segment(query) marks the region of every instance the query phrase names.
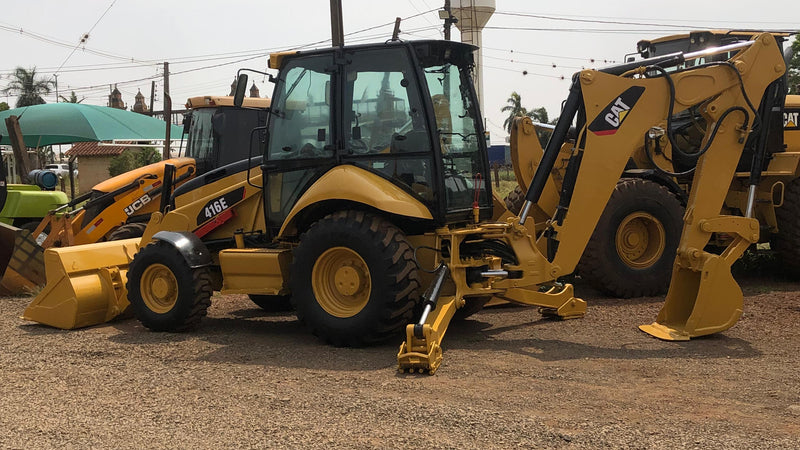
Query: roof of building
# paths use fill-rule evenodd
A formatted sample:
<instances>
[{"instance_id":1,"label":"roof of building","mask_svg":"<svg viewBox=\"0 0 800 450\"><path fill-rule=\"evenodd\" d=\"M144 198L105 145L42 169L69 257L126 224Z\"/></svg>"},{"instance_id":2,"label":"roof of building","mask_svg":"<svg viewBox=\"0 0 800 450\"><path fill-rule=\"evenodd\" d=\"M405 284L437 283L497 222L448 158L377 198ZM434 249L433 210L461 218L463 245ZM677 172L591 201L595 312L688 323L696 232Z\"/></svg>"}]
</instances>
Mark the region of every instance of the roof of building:
<instances>
[{"instance_id":1,"label":"roof of building","mask_svg":"<svg viewBox=\"0 0 800 450\"><path fill-rule=\"evenodd\" d=\"M116 156L121 154L129 147L112 145L101 145L97 142L79 142L74 144L70 149L65 152L65 156Z\"/></svg>"}]
</instances>

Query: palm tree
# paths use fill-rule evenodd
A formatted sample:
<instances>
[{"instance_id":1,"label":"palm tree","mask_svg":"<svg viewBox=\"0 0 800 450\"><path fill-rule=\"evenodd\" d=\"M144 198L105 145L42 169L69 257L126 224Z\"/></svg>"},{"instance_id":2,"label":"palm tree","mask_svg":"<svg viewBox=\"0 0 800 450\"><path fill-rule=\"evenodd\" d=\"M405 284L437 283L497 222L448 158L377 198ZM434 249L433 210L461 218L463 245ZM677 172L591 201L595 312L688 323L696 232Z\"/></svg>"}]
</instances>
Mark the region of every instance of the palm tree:
<instances>
[{"instance_id":1,"label":"palm tree","mask_svg":"<svg viewBox=\"0 0 800 450\"><path fill-rule=\"evenodd\" d=\"M71 91L71 94L69 98L59 95L59 97L63 103L81 103L84 99L85 101L85 97L79 101L75 92L76 91Z\"/></svg>"},{"instance_id":2,"label":"palm tree","mask_svg":"<svg viewBox=\"0 0 800 450\"><path fill-rule=\"evenodd\" d=\"M544 123L548 123L548 115L546 110L543 106L529 111L521 105L521 96L516 92L512 92L510 97L507 99L508 105L501 108L501 112L508 112L509 114L505 120L503 125L509 134L511 133L511 128L516 117L529 117L537 122Z\"/></svg>"},{"instance_id":3,"label":"palm tree","mask_svg":"<svg viewBox=\"0 0 800 450\"><path fill-rule=\"evenodd\" d=\"M17 67L8 86L0 92L6 95L13 93L19 95L15 107L20 107L46 103L41 96L49 94L54 83L52 80L43 78L37 79L36 67L26 70L21 67Z\"/></svg>"},{"instance_id":4,"label":"palm tree","mask_svg":"<svg viewBox=\"0 0 800 450\"><path fill-rule=\"evenodd\" d=\"M501 108L501 112L508 112L509 114L502 126L510 133L513 122L516 117L522 117L527 114L527 110L522 106L520 95L514 91L507 100L509 104Z\"/></svg>"}]
</instances>

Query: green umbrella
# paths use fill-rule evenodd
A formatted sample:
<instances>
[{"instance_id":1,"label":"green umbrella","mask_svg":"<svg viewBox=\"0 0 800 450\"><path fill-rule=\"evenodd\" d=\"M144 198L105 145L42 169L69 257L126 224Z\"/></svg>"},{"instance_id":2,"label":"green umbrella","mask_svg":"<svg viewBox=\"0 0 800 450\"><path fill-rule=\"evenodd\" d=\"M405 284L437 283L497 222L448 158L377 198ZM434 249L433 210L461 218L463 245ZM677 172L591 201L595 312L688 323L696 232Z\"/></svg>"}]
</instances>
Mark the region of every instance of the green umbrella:
<instances>
[{"instance_id":1,"label":"green umbrella","mask_svg":"<svg viewBox=\"0 0 800 450\"><path fill-rule=\"evenodd\" d=\"M5 125L5 118L15 114L18 118L26 147L38 147L50 145L90 141L131 140L156 140L165 138L165 122L142 114L114 108L74 103L52 103L18 108L0 112L0 144L9 145L8 132ZM171 139L180 139L183 129L173 125L171 131Z\"/></svg>"}]
</instances>

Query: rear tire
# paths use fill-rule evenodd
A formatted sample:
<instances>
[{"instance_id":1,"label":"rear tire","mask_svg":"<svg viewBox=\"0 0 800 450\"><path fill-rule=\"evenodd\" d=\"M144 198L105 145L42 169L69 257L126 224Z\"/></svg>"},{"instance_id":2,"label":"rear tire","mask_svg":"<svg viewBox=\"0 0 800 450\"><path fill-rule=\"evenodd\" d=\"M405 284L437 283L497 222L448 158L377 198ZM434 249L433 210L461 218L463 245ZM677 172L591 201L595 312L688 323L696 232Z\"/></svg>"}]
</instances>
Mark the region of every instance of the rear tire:
<instances>
[{"instance_id":1,"label":"rear tire","mask_svg":"<svg viewBox=\"0 0 800 450\"><path fill-rule=\"evenodd\" d=\"M669 284L677 248L680 239L684 209L676 197L666 188L652 181L632 178L624 178L619 180L600 219L577 267L577 272L596 288L610 295L621 298L659 295L665 292Z\"/></svg>"},{"instance_id":2,"label":"rear tire","mask_svg":"<svg viewBox=\"0 0 800 450\"><path fill-rule=\"evenodd\" d=\"M776 219L779 232L773 236L770 243L775 252L783 271L792 278L800 278L800 179L796 179L787 184L784 196L784 202L782 206L775 209Z\"/></svg>"},{"instance_id":3,"label":"rear tire","mask_svg":"<svg viewBox=\"0 0 800 450\"><path fill-rule=\"evenodd\" d=\"M157 241L139 250L131 262L127 281L128 298L136 318L146 327L154 331L184 331L196 327L207 312L213 291L211 281L210 269L206 267L191 269L181 254L171 245L162 241Z\"/></svg>"},{"instance_id":4,"label":"rear tire","mask_svg":"<svg viewBox=\"0 0 800 450\"><path fill-rule=\"evenodd\" d=\"M110 234L107 240L112 241L128 239L134 238L138 238L142 237L145 229L146 229L147 223L128 223L119 227Z\"/></svg>"},{"instance_id":5,"label":"rear tire","mask_svg":"<svg viewBox=\"0 0 800 450\"><path fill-rule=\"evenodd\" d=\"M413 319L413 311L419 300L417 291L420 284L418 270L411 247L402 231L380 217L360 211L342 211L327 216L313 224L300 238L300 242L294 253L290 282L293 304L298 318L317 336L334 346L361 346L379 343L400 335L405 326Z\"/></svg>"},{"instance_id":6,"label":"rear tire","mask_svg":"<svg viewBox=\"0 0 800 450\"><path fill-rule=\"evenodd\" d=\"M247 294L251 301L262 309L269 312L281 312L292 311L293 309L291 302L291 295L271 295Z\"/></svg>"}]
</instances>

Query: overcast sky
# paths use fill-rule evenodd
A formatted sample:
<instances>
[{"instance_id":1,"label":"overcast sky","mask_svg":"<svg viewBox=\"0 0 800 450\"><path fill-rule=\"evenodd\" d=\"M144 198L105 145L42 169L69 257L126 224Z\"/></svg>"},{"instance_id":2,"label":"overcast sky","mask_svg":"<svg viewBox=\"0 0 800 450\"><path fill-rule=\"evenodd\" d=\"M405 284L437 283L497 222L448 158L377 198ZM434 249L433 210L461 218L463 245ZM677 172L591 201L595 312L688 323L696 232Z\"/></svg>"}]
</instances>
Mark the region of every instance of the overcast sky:
<instances>
[{"instance_id":1,"label":"overcast sky","mask_svg":"<svg viewBox=\"0 0 800 450\"><path fill-rule=\"evenodd\" d=\"M170 61L170 88L174 104L182 104L190 95L227 94L238 67L264 69L269 51L330 46L329 0L257 1L85 0L68 2L61 0L30 0L5 3L0 21L0 41L3 49L0 64L0 90L7 85L10 72L17 66L32 68L49 77L58 71L59 93L68 97L72 90L88 104L106 105L110 84L117 84L130 108L139 88L149 103L151 80L156 80L156 110L161 109L163 61ZM705 2L680 0L669 2L616 1L583 1L559 2L496 0L496 12L483 32L485 113L494 144L502 142L506 133L501 129L504 117L500 110L513 90L519 93L526 108L546 107L551 117L557 116L560 102L566 97L570 75L575 71L622 61L624 55L633 51L638 40L705 28L799 29L800 5L797 1L751 1ZM441 38L442 23L436 11L443 7L443 0L343 0L345 42L382 42L390 37L395 17L409 18L401 24L402 39ZM262 96L271 94L271 85L263 79L255 79ZM14 108L16 97L0 98ZM84 32L90 34L84 45L77 45ZM453 28L453 40L461 39L457 30ZM54 93L45 100L56 102Z\"/></svg>"}]
</instances>

